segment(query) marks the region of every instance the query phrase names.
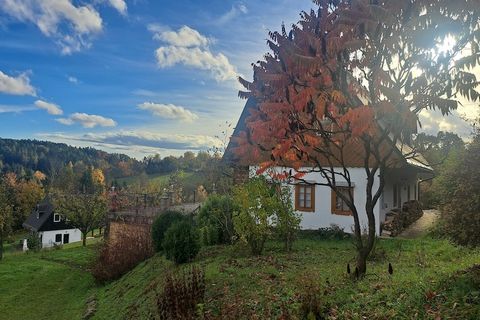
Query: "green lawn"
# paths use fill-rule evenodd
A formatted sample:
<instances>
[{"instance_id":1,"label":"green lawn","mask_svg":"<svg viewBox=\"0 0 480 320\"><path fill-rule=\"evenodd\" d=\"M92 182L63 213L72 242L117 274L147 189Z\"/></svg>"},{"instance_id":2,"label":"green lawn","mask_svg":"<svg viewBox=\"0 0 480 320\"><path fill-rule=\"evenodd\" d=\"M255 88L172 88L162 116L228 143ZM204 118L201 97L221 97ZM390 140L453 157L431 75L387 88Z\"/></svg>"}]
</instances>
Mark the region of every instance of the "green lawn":
<instances>
[{"instance_id":1,"label":"green lawn","mask_svg":"<svg viewBox=\"0 0 480 320\"><path fill-rule=\"evenodd\" d=\"M445 241L427 238L412 240L384 239L378 243L374 257L370 262L367 277L360 281L354 281L346 275L346 264L352 261L354 250L351 241L321 240L312 235L304 236L294 244L294 252L284 253L279 242L269 242L264 255L251 258L243 248L236 246L222 246L203 248L195 262L205 269L207 290L204 310L212 320L224 317L226 309L230 318L279 318L282 308L296 319L301 307L302 296L309 292L318 292L318 303L329 319L437 319L441 314L441 319L480 319L480 268L468 269L480 262L480 251L455 247ZM149 319L155 312L155 293L161 290L165 273L181 269L158 255L142 263L119 280L101 287L96 286L87 270L88 263L93 255L93 245L84 248L71 245L62 249L33 254L8 256L0 264L0 319L80 319L85 311L87 299L93 296L97 302L96 311L93 319ZM393 276L387 273L389 261L394 268Z\"/></svg>"},{"instance_id":2,"label":"green lawn","mask_svg":"<svg viewBox=\"0 0 480 320\"><path fill-rule=\"evenodd\" d=\"M97 239L93 239L87 248L83 248L77 243L73 243L62 248L64 249L43 251L35 253L8 255L0 262L0 319L10 320L19 319L81 319L85 309L85 301L95 288L93 280L87 269L93 255L93 243Z\"/></svg>"}]
</instances>

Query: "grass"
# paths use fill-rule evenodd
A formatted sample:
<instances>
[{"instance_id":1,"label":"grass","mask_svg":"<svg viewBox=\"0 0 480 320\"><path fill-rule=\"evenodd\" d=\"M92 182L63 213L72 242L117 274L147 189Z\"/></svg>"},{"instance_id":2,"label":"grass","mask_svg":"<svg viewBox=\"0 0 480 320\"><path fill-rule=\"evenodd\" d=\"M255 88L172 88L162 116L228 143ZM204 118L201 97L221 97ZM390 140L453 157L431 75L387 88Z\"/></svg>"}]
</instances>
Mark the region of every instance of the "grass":
<instances>
[{"instance_id":1,"label":"grass","mask_svg":"<svg viewBox=\"0 0 480 320\"><path fill-rule=\"evenodd\" d=\"M95 287L92 276L86 271L94 253L92 244L98 240L92 238L87 248L82 248L80 243L72 243L59 250L51 250L24 254L6 255L0 263L0 304L1 308L0 319L60 319L81 319L85 308L85 301Z\"/></svg>"},{"instance_id":2,"label":"grass","mask_svg":"<svg viewBox=\"0 0 480 320\"><path fill-rule=\"evenodd\" d=\"M287 253L282 250L282 244L274 241L268 242L265 254L252 258L242 246L217 246L203 248L194 263L200 265L205 270L207 290L203 310L212 319L219 318L227 312L241 314L244 319L280 318L282 308L295 318L302 308L302 301L307 293L316 293L319 299L315 301L330 319L438 319L480 319L480 267L471 267L480 262L480 251L456 247L443 240L435 240L427 237L413 240L387 239L379 241L374 255L368 265L368 274L363 280L355 281L345 274L347 263L353 263L354 251L352 243L348 240L322 240L313 235L304 236L295 243L293 252ZM0 319L80 319L86 308L86 300L93 295L97 302L96 312L93 319L150 319L155 313L155 294L161 291L164 277L167 272L176 272L186 266L175 266L159 254L142 263L119 280L101 287L96 287L87 270L88 263L93 256L93 246L82 248L72 244L61 249L33 254L8 256L0 264L0 304L2 308ZM388 263L393 264L393 275L388 275Z\"/></svg>"},{"instance_id":3,"label":"grass","mask_svg":"<svg viewBox=\"0 0 480 320\"><path fill-rule=\"evenodd\" d=\"M319 302L332 319L431 319L435 319L439 314L448 316L453 319L480 319L480 274L475 285L471 273L462 271L480 262L480 251L454 247L447 242L425 238L417 240L381 240L376 248L375 261L369 261L368 277L360 281L354 281L346 275L346 267L354 255L351 241L335 241L321 240L307 236L296 243L294 253L283 253L280 243L270 242L264 256L251 257L239 247L211 247L203 249L196 262L205 269L207 285L206 299L204 310L211 316L220 318L222 310L235 309L247 319L252 317L265 318L280 318L280 309L285 308L292 315L298 315L301 308L302 295L309 291L316 290L321 293ZM144 319L154 313L155 293L160 290L164 274L178 268L158 255L139 266L122 279L98 290L98 310L94 319ZM393 264L394 274L388 275L388 262Z\"/></svg>"}]
</instances>

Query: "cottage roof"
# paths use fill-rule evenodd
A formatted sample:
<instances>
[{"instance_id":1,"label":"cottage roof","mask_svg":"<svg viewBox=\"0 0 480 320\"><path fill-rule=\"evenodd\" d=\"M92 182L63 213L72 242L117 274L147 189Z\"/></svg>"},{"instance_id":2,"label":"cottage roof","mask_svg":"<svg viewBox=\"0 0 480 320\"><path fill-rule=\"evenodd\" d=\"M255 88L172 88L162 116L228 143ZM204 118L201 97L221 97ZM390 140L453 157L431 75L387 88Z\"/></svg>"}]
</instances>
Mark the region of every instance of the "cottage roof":
<instances>
[{"instance_id":1,"label":"cottage roof","mask_svg":"<svg viewBox=\"0 0 480 320\"><path fill-rule=\"evenodd\" d=\"M391 142L391 147L395 148L397 159L392 159L388 165L394 167L410 166L422 171L433 172L433 170L426 159L417 151L407 144L401 141L399 141L394 145L393 141L388 140ZM250 114L250 110L258 108L257 101L254 97L250 97L247 101L232 135L232 137L236 137L243 131L247 130L246 121ZM364 161L360 155L361 153L360 146L357 144L352 144L349 148L350 151L346 161L352 164L351 167L358 167L363 166ZM224 154L223 159L226 163L234 164L239 161L232 150L238 145L233 139L231 139Z\"/></svg>"}]
</instances>

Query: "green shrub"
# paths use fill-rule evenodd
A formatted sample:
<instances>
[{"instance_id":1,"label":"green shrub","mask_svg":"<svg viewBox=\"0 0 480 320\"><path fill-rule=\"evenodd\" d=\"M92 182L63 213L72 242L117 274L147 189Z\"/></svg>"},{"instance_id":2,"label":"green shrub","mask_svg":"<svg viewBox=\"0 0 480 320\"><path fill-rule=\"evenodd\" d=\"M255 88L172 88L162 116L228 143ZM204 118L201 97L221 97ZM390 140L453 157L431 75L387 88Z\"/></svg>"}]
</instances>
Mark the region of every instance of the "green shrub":
<instances>
[{"instance_id":1,"label":"green shrub","mask_svg":"<svg viewBox=\"0 0 480 320\"><path fill-rule=\"evenodd\" d=\"M301 219L300 214L296 212L293 208L292 200L292 196L289 187L286 186L279 189L277 188L274 189L278 198L277 209L275 210L275 214L273 218L276 233L280 240L284 242L285 250L290 251L292 248L293 243L296 239L300 226Z\"/></svg>"},{"instance_id":2,"label":"green shrub","mask_svg":"<svg viewBox=\"0 0 480 320\"><path fill-rule=\"evenodd\" d=\"M200 248L197 230L196 230L191 222L187 221L177 221L171 225L171 226L165 233L163 241L163 248L166 255L167 259L171 260L178 264L189 262L196 256Z\"/></svg>"},{"instance_id":3,"label":"green shrub","mask_svg":"<svg viewBox=\"0 0 480 320\"><path fill-rule=\"evenodd\" d=\"M264 177L257 177L250 180L243 185L236 187L234 191L234 201L237 208L233 219L235 230L241 241L245 242L250 248L252 254L257 255L261 254L263 250L265 242L272 233L273 228L272 221L278 206L278 198L270 185L269 186Z\"/></svg>"},{"instance_id":4,"label":"green shrub","mask_svg":"<svg viewBox=\"0 0 480 320\"><path fill-rule=\"evenodd\" d=\"M40 250L42 245L40 239L39 234L36 232L31 232L27 237L27 245L28 249L33 251L35 252Z\"/></svg>"},{"instance_id":5,"label":"green shrub","mask_svg":"<svg viewBox=\"0 0 480 320\"><path fill-rule=\"evenodd\" d=\"M339 227L338 225L333 224L329 227L321 228L318 229L318 234L321 239L332 240L341 240L346 239L350 237L350 235L344 232L344 229Z\"/></svg>"},{"instance_id":6,"label":"green shrub","mask_svg":"<svg viewBox=\"0 0 480 320\"><path fill-rule=\"evenodd\" d=\"M227 196L211 195L203 204L198 216L198 223L200 230L200 235L202 244L207 245L226 244L231 243L235 233L233 222L233 218L234 204L232 198Z\"/></svg>"},{"instance_id":7,"label":"green shrub","mask_svg":"<svg viewBox=\"0 0 480 320\"><path fill-rule=\"evenodd\" d=\"M458 154L444 170L438 179L443 182L445 186L441 194L442 198L441 230L448 237L457 244L467 246L480 246L480 239L479 235L480 225L480 199L478 195L480 194L480 181L478 178L480 174L480 134L479 132L463 153Z\"/></svg>"},{"instance_id":8,"label":"green shrub","mask_svg":"<svg viewBox=\"0 0 480 320\"><path fill-rule=\"evenodd\" d=\"M182 213L174 211L167 211L159 215L154 221L152 225L152 238L155 250L158 252L163 249L163 241L165 233L170 227L173 223L187 219Z\"/></svg>"}]
</instances>

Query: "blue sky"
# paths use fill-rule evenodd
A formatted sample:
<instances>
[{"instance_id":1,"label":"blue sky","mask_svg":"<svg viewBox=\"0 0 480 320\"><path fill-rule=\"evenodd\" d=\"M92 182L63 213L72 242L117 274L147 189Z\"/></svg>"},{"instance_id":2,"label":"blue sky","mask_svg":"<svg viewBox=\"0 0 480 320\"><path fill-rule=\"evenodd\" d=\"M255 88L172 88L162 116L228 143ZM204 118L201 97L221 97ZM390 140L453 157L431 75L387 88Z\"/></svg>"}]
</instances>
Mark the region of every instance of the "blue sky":
<instances>
[{"instance_id":1,"label":"blue sky","mask_svg":"<svg viewBox=\"0 0 480 320\"><path fill-rule=\"evenodd\" d=\"M227 1L223 0L196 1L136 0L1 0L0 5L0 137L17 138L31 138L61 142L79 146L90 146L112 152L124 153L140 158L146 155L159 153L163 156L205 149L221 143L215 136L221 135L226 123L236 123L244 103L237 95L239 85L235 79L239 75L251 79L251 63L261 59L266 50L267 30L278 30L283 22L288 25L297 21L301 10L308 10L314 6L310 0ZM434 115L426 115L423 120L428 131L442 130L442 122ZM462 122L443 121L443 129L468 130Z\"/></svg>"}]
</instances>

